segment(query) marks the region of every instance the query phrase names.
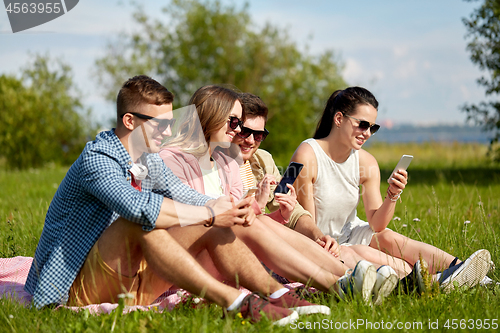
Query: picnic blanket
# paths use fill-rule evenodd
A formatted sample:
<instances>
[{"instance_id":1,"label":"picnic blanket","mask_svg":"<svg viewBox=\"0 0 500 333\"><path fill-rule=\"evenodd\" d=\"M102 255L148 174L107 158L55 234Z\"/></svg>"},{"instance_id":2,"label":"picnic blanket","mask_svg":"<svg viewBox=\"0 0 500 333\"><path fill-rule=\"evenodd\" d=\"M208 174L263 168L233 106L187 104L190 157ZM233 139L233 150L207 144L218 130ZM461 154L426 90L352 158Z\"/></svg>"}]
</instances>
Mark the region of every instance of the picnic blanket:
<instances>
[{"instance_id":1,"label":"picnic blanket","mask_svg":"<svg viewBox=\"0 0 500 333\"><path fill-rule=\"evenodd\" d=\"M32 296L23 289L33 260L33 257L27 257L19 256L11 258L0 258L0 297L5 298L9 298L27 306L31 305ZM145 306L126 306L122 312L126 313L137 310L162 312L172 310L177 305L187 300L192 296L189 292L179 289L180 290L167 291L158 298L151 305ZM91 314L110 313L118 307L118 304L104 303L99 304L93 304L83 307L78 307L60 306L57 308L66 308L75 311L88 310ZM291 283L284 285L291 289L303 285L299 283ZM252 292L244 288L240 288L240 291L249 294Z\"/></svg>"}]
</instances>

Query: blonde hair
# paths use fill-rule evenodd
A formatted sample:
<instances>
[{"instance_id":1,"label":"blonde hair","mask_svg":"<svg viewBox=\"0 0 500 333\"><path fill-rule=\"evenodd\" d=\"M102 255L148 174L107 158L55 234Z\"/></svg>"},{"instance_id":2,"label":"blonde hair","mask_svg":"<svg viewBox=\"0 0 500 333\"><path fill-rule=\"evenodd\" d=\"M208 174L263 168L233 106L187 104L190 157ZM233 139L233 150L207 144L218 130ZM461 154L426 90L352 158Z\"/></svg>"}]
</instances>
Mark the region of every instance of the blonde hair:
<instances>
[{"instance_id":1,"label":"blonde hair","mask_svg":"<svg viewBox=\"0 0 500 333\"><path fill-rule=\"evenodd\" d=\"M209 146L205 139L198 117L195 106L193 104L188 106L174 111L174 115L179 112L177 123L177 129L174 136L167 138L162 147L178 148L197 157L204 155L207 151Z\"/></svg>"},{"instance_id":2,"label":"blonde hair","mask_svg":"<svg viewBox=\"0 0 500 333\"><path fill-rule=\"evenodd\" d=\"M227 122L236 101L240 102L243 109L243 104L240 100L239 95L236 91L221 86L213 85L208 85L200 88L194 93L189 102L189 104L194 104L196 108L206 142L208 143L211 135L223 127Z\"/></svg>"}]
</instances>

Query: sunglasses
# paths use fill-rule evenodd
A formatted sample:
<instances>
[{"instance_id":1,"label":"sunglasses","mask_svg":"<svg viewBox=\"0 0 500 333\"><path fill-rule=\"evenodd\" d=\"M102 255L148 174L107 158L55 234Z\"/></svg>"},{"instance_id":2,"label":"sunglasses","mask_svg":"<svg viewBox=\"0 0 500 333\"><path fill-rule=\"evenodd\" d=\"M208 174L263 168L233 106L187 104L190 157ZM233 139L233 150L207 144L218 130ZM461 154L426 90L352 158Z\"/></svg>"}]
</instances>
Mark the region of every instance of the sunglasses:
<instances>
[{"instance_id":1,"label":"sunglasses","mask_svg":"<svg viewBox=\"0 0 500 333\"><path fill-rule=\"evenodd\" d=\"M359 122L358 126L361 131L363 132L367 131L369 128L370 130L371 135L375 134L380 128L380 125L373 123L375 124L371 124L367 121L363 120L360 120L360 119L344 114L343 115L358 121Z\"/></svg>"},{"instance_id":2,"label":"sunglasses","mask_svg":"<svg viewBox=\"0 0 500 333\"><path fill-rule=\"evenodd\" d=\"M250 129L250 128L242 126L241 128L241 132L237 133L238 136L244 139L249 138L252 134L255 141L260 142L264 141L269 133L270 132L266 129L262 130L264 131Z\"/></svg>"},{"instance_id":3,"label":"sunglasses","mask_svg":"<svg viewBox=\"0 0 500 333\"><path fill-rule=\"evenodd\" d=\"M141 119L150 120L154 120L157 124L157 130L160 132L164 132L169 126L173 127L176 121L176 119L175 118L169 119L162 119L138 113L130 112L129 113ZM124 114L121 116L123 119Z\"/></svg>"},{"instance_id":4,"label":"sunglasses","mask_svg":"<svg viewBox=\"0 0 500 333\"><path fill-rule=\"evenodd\" d=\"M234 116L230 116L228 120L229 126L232 130L236 130L238 127L238 125L241 129L243 127L243 123L242 122L239 118Z\"/></svg>"}]
</instances>

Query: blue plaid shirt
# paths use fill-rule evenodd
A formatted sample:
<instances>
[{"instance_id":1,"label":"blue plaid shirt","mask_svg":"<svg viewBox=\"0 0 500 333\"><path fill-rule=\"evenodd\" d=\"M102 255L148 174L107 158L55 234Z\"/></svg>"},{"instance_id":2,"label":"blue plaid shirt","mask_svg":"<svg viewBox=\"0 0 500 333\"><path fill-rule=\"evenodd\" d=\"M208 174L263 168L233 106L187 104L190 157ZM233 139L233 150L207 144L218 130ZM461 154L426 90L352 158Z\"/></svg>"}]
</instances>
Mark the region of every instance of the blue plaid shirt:
<instances>
[{"instance_id":1,"label":"blue plaid shirt","mask_svg":"<svg viewBox=\"0 0 500 333\"><path fill-rule=\"evenodd\" d=\"M39 308L51 304L64 304L67 300L70 287L80 270L90 250L106 228L120 216L143 226L144 231L154 230L164 196L186 204L201 206L211 199L195 191L181 182L164 163L157 154L144 154L141 158L141 164L146 165L148 169L148 176L141 183L142 193L131 186L131 177L129 171L133 164L129 154L113 131L99 133L95 140L88 143L79 157L71 167L57 190L48 210L43 230L25 286L25 290L33 295L34 305Z\"/></svg>"}]
</instances>

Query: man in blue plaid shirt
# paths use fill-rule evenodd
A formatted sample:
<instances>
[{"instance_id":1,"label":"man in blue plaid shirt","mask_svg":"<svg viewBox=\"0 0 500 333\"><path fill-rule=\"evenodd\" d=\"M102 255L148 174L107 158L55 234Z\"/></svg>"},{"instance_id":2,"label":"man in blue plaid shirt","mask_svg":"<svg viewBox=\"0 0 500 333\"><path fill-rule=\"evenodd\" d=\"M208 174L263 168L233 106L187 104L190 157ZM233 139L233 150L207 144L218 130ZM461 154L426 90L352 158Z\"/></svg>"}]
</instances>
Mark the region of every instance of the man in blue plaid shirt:
<instances>
[{"instance_id":1,"label":"man in blue plaid shirt","mask_svg":"<svg viewBox=\"0 0 500 333\"><path fill-rule=\"evenodd\" d=\"M117 100L117 127L113 130L99 133L94 141L88 143L61 183L49 207L43 230L25 288L32 295L36 307L57 304L83 306L88 304L108 302L116 303L119 294L129 295L128 304L148 305L173 285L204 297L234 312L239 312L255 321L260 320L261 310L272 320L284 325L297 318L297 313L284 306L253 295L247 296L213 278L202 266L215 267L230 281L237 275L241 285L264 294L282 295L289 290L271 279L255 256L233 233L230 227L236 225L250 226L256 217L250 206L252 198L235 203L228 196L213 200L184 185L165 165L156 153L164 136L171 136L173 95L156 81L146 76L136 76L126 82L120 90Z\"/></svg>"}]
</instances>

